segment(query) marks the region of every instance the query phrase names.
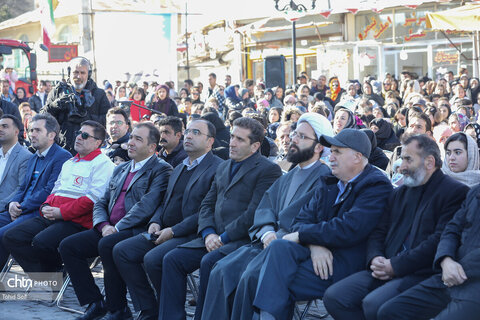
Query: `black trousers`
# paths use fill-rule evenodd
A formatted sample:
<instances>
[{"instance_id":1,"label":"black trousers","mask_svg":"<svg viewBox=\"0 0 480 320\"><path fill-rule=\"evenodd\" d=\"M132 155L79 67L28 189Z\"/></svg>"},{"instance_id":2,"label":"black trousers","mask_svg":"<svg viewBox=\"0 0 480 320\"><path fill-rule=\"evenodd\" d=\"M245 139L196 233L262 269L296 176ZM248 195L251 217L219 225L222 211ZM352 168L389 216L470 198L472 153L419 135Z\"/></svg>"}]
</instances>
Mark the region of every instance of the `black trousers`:
<instances>
[{"instance_id":1,"label":"black trousers","mask_svg":"<svg viewBox=\"0 0 480 320\"><path fill-rule=\"evenodd\" d=\"M191 240L194 236L177 238L173 238L157 246L147 239L141 234L122 241L114 247L113 255L115 263L120 273L128 288L134 307L136 311L145 310L152 310L154 314L158 312L158 302L147 278L149 278L158 296L160 292L161 284L163 257L170 251L174 249L179 245L183 244Z\"/></svg>"},{"instance_id":2,"label":"black trousers","mask_svg":"<svg viewBox=\"0 0 480 320\"><path fill-rule=\"evenodd\" d=\"M441 282L441 276L439 273L409 289L400 295L384 304L380 309L378 313L378 320L385 320L392 319L399 320L415 319L422 320L420 319L451 320L457 319L466 320L474 320L479 319L480 311L480 305L479 301L455 299L451 299L449 288L437 284ZM457 288L461 290L476 290L478 293L478 280L468 280Z\"/></svg>"},{"instance_id":3,"label":"black trousers","mask_svg":"<svg viewBox=\"0 0 480 320\"><path fill-rule=\"evenodd\" d=\"M65 269L69 274L77 297L81 305L85 305L102 299L101 293L94 281L87 259L99 256L101 257L104 273L104 282L106 295L107 309L112 312L122 309L127 306L126 293L126 286L115 265L112 254L114 246L121 241L131 237L134 235L132 230L123 230L105 237L102 237L101 233L95 229L91 229L74 235L67 238L62 241L59 248L60 253L64 262Z\"/></svg>"},{"instance_id":4,"label":"black trousers","mask_svg":"<svg viewBox=\"0 0 480 320\"><path fill-rule=\"evenodd\" d=\"M39 216L21 223L6 232L3 239L4 245L23 269L26 273L37 272L54 272L59 270L62 264L62 260L59 254L58 249L60 243L64 238L87 229L80 225L71 221L55 220L50 220Z\"/></svg>"},{"instance_id":5,"label":"black trousers","mask_svg":"<svg viewBox=\"0 0 480 320\"><path fill-rule=\"evenodd\" d=\"M356 273L345 278L329 287L326 291L323 300L325 306L330 315L338 320L361 319L373 320L377 319L377 313L384 303L397 296L407 289L401 277L386 281L382 281L371 276L371 272L364 270ZM417 283L411 283L412 286Z\"/></svg>"}]
</instances>

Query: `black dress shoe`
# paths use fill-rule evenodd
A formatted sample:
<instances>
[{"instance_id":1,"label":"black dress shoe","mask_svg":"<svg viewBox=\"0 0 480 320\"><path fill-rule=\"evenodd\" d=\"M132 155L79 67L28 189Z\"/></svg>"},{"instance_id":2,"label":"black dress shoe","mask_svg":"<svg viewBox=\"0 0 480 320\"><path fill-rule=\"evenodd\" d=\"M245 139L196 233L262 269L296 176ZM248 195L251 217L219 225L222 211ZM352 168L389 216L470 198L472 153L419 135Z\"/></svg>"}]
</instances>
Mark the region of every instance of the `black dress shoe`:
<instances>
[{"instance_id":1,"label":"black dress shoe","mask_svg":"<svg viewBox=\"0 0 480 320\"><path fill-rule=\"evenodd\" d=\"M157 320L158 318L158 313L153 311L154 310L142 310L137 316L135 319L136 320Z\"/></svg>"},{"instance_id":2,"label":"black dress shoe","mask_svg":"<svg viewBox=\"0 0 480 320\"><path fill-rule=\"evenodd\" d=\"M109 313L106 318L108 320L128 320L133 319L132 313L131 312L128 306L123 309L119 310L118 310L112 313Z\"/></svg>"},{"instance_id":3,"label":"black dress shoe","mask_svg":"<svg viewBox=\"0 0 480 320\"><path fill-rule=\"evenodd\" d=\"M103 318L107 312L104 301L102 300L97 302L96 302L89 304L89 305L82 316L77 318L76 320L97 320Z\"/></svg>"}]
</instances>

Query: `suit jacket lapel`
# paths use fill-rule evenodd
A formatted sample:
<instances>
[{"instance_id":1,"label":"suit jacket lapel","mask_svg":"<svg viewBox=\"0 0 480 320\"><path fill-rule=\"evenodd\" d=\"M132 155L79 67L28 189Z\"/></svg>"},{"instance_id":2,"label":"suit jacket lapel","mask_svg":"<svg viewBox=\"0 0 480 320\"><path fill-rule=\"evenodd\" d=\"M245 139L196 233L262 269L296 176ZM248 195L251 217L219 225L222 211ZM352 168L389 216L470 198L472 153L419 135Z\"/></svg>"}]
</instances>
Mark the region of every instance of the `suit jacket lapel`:
<instances>
[{"instance_id":1,"label":"suit jacket lapel","mask_svg":"<svg viewBox=\"0 0 480 320\"><path fill-rule=\"evenodd\" d=\"M127 177L130 171L130 164L123 167L121 172L120 173L121 177L119 183L119 184L115 190L114 199L117 199L121 191Z\"/></svg>"},{"instance_id":2,"label":"suit jacket lapel","mask_svg":"<svg viewBox=\"0 0 480 320\"><path fill-rule=\"evenodd\" d=\"M185 165L181 163L178 166L182 168L182 170L174 170L171 177L172 181L172 183L168 183L166 198L164 202L165 208L166 206L166 205L169 201L173 192L174 187L176 184L179 177L183 171L183 169Z\"/></svg>"},{"instance_id":3,"label":"suit jacket lapel","mask_svg":"<svg viewBox=\"0 0 480 320\"><path fill-rule=\"evenodd\" d=\"M129 185L126 191L126 192L130 192L129 191L135 182L148 170L149 170L153 161L156 161L156 156L152 156L143 166L135 175ZM125 181L124 179L123 181Z\"/></svg>"},{"instance_id":4,"label":"suit jacket lapel","mask_svg":"<svg viewBox=\"0 0 480 320\"><path fill-rule=\"evenodd\" d=\"M232 187L234 185L247 173L255 166L258 161L259 154L258 152L253 155L250 157L254 157L254 159L247 159L245 163L242 164L237 172L228 186L226 191ZM227 173L228 174L230 174L230 170ZM229 170L230 168L230 166L229 165Z\"/></svg>"},{"instance_id":5,"label":"suit jacket lapel","mask_svg":"<svg viewBox=\"0 0 480 320\"><path fill-rule=\"evenodd\" d=\"M208 152L204 158L195 170L192 176L189 180L186 187L186 194L184 194L182 207L184 205L186 200L189 198L189 194L192 187L205 171L209 168L212 161L211 160L213 156L211 152Z\"/></svg>"}]
</instances>

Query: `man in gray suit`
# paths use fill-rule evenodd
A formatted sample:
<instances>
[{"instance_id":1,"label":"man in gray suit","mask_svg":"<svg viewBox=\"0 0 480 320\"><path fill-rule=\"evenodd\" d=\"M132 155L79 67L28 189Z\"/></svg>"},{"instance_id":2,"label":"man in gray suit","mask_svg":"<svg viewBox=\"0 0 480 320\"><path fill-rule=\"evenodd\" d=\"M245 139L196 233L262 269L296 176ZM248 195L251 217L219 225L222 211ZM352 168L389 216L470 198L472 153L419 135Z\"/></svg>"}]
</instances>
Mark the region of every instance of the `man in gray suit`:
<instances>
[{"instance_id":1,"label":"man in gray suit","mask_svg":"<svg viewBox=\"0 0 480 320\"><path fill-rule=\"evenodd\" d=\"M199 237L169 252L164 256L160 296L159 319L166 319L170 320L185 319L186 278L188 274L200 268L200 289L195 318L200 320L201 311L211 269L216 262L236 249L249 242L248 231L252 224L255 211L266 190L281 176L281 169L260 154L259 149L264 137L264 128L258 121L250 118L240 118L234 121L230 142L230 159L219 165L212 185L201 205L198 223L198 231Z\"/></svg>"},{"instance_id":2,"label":"man in gray suit","mask_svg":"<svg viewBox=\"0 0 480 320\"><path fill-rule=\"evenodd\" d=\"M321 182L320 178L332 174L327 165L319 161L324 148L318 141L323 134L333 135L333 131L328 120L320 114L314 113L305 113L298 120L296 130L291 134L292 140L287 152L286 158L288 162L296 164L296 167L280 178L266 191L256 211L253 225L249 232L252 243L242 247L218 262L212 271L207 290L202 317L204 319L230 319L231 312L236 289L240 282L244 286L252 281L244 281L243 274L247 274L246 279L259 274L264 259L257 259L258 255L275 239L280 239L291 230L292 221L303 205L307 203L313 195L315 189ZM244 294L255 295L256 285L251 288L245 288L241 290Z\"/></svg>"},{"instance_id":3,"label":"man in gray suit","mask_svg":"<svg viewBox=\"0 0 480 320\"><path fill-rule=\"evenodd\" d=\"M3 211L8 203L10 198L18 191L26 171L28 161L33 154L23 147L18 142L18 134L23 128L23 126L20 119L12 115L6 114L0 118L0 143L1 147L0 152L0 210Z\"/></svg>"},{"instance_id":4,"label":"man in gray suit","mask_svg":"<svg viewBox=\"0 0 480 320\"><path fill-rule=\"evenodd\" d=\"M80 319L98 319L102 317L109 311L109 319L126 319L131 318L131 312L127 306L126 295L126 287L114 263L112 254L113 248L118 242L146 231L148 222L160 203L159 199L163 198L172 168L169 164L157 158L155 154L160 138L160 133L152 123L146 122L137 124L128 141L128 155L133 160L118 165L115 169L103 196L95 204L93 211L93 228L76 234L65 239L60 243L59 250L63 260L65 269L69 274L77 297L81 305L89 305L85 313ZM105 290L107 298L107 305L103 302L103 297L93 278L87 260L100 255L103 265Z\"/></svg>"}]
</instances>

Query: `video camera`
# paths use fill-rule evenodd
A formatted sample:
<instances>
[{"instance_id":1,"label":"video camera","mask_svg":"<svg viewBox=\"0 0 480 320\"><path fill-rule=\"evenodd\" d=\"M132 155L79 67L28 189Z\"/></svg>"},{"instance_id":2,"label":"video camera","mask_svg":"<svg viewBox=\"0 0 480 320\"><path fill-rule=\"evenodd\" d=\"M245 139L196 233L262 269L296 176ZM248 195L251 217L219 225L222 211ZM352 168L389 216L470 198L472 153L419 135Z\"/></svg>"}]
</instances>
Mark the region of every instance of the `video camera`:
<instances>
[{"instance_id":1,"label":"video camera","mask_svg":"<svg viewBox=\"0 0 480 320\"><path fill-rule=\"evenodd\" d=\"M59 108L68 112L68 120L75 122L80 122L84 121L86 116L88 112L88 108L93 104L94 98L88 90L84 90L80 93L77 92L73 86L69 81L61 81L56 85L55 92L59 95L56 101Z\"/></svg>"}]
</instances>

